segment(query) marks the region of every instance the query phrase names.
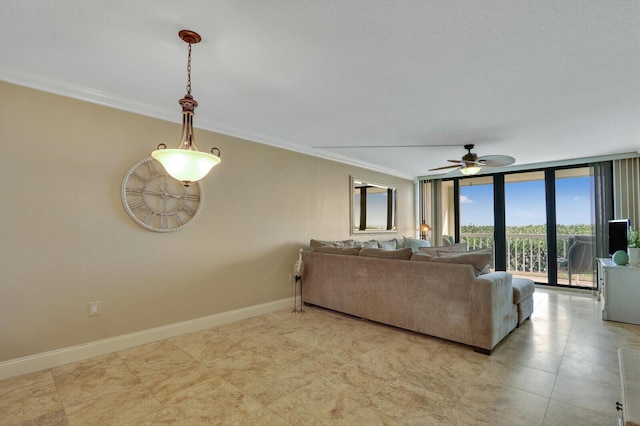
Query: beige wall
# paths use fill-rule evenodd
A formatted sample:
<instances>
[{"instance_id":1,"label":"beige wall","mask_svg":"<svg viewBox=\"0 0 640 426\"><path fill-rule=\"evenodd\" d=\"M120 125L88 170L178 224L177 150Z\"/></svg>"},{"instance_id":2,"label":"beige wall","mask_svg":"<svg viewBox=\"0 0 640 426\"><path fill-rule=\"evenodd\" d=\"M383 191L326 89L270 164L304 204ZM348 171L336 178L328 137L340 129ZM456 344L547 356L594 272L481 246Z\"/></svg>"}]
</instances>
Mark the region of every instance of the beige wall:
<instances>
[{"instance_id":1,"label":"beige wall","mask_svg":"<svg viewBox=\"0 0 640 426\"><path fill-rule=\"evenodd\" d=\"M349 239L349 176L353 174L370 180L389 182L398 185L399 235L415 235L414 188L411 181L209 132L195 130L200 148L221 147L223 162L203 182L204 204L198 217L179 232L163 234L147 231L130 220L121 203L120 188L125 173L134 163L148 155L160 141L174 147L181 131L179 125L0 82L0 121L2 201L0 211L0 361L4 361L291 297L288 277L300 247L306 246L310 238ZM87 317L87 302L102 301L102 314L98 317Z\"/></svg>"}]
</instances>

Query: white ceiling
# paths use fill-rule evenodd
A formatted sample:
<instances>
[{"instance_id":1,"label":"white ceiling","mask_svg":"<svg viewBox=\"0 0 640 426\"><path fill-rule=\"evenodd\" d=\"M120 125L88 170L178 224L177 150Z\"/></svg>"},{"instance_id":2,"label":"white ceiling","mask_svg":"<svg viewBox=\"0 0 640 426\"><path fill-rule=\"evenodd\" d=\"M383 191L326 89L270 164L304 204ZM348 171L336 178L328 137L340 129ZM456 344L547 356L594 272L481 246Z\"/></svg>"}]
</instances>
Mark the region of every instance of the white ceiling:
<instances>
[{"instance_id":1,"label":"white ceiling","mask_svg":"<svg viewBox=\"0 0 640 426\"><path fill-rule=\"evenodd\" d=\"M244 0L135 0L3 0L0 18L0 79L177 122L181 121L178 100L185 94L187 45L176 36L181 28L197 30L204 40L192 48L192 93L199 104L194 120L196 128L207 129L305 153L340 160L408 178L429 174L428 169L444 165L447 159L459 159L465 152L461 145L475 142L478 155L502 154L516 157L517 165L630 152L640 150L640 0L506 0L500 1L446 0ZM448 147L336 149L318 146L452 145ZM149 140L149 151L157 144Z\"/></svg>"}]
</instances>

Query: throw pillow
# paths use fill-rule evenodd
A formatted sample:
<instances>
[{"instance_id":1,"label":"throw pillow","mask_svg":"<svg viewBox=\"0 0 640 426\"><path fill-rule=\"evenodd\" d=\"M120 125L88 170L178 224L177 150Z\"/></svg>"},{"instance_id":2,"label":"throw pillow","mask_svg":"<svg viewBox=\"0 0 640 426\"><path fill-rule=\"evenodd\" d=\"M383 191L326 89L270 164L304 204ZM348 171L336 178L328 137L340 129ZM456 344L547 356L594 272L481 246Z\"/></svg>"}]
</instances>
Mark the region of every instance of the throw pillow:
<instances>
[{"instance_id":1,"label":"throw pillow","mask_svg":"<svg viewBox=\"0 0 640 426\"><path fill-rule=\"evenodd\" d=\"M405 248L406 248L404 241L404 238L400 239L396 238L394 239L396 242L396 249Z\"/></svg>"},{"instance_id":2,"label":"throw pillow","mask_svg":"<svg viewBox=\"0 0 640 426\"><path fill-rule=\"evenodd\" d=\"M442 238L444 246L445 245L451 245L455 244L455 240L454 236L443 235Z\"/></svg>"},{"instance_id":3,"label":"throw pillow","mask_svg":"<svg viewBox=\"0 0 640 426\"><path fill-rule=\"evenodd\" d=\"M365 242L357 241L353 241L353 245L354 247L367 248L378 248L378 242L375 240L370 240Z\"/></svg>"},{"instance_id":4,"label":"throw pillow","mask_svg":"<svg viewBox=\"0 0 640 426\"><path fill-rule=\"evenodd\" d=\"M359 255L362 256L381 258L396 259L409 260L412 256L413 252L411 248L400 249L391 251L387 250L371 248L361 248Z\"/></svg>"},{"instance_id":5,"label":"throw pillow","mask_svg":"<svg viewBox=\"0 0 640 426\"><path fill-rule=\"evenodd\" d=\"M378 247L383 250L395 250L401 247L397 247L396 241L398 240L394 239L390 239L392 240L384 241L378 240Z\"/></svg>"},{"instance_id":6,"label":"throw pillow","mask_svg":"<svg viewBox=\"0 0 640 426\"><path fill-rule=\"evenodd\" d=\"M419 251L423 253L430 254L436 256L441 252L447 253L448 252L464 252L468 251L468 244L465 242L461 243L457 243L452 245L442 246L419 247Z\"/></svg>"},{"instance_id":7,"label":"throw pillow","mask_svg":"<svg viewBox=\"0 0 640 426\"><path fill-rule=\"evenodd\" d=\"M313 251L314 248L325 246L346 248L347 247L354 247L355 240L332 241L327 241L311 239L310 242L310 247Z\"/></svg>"},{"instance_id":8,"label":"throw pillow","mask_svg":"<svg viewBox=\"0 0 640 426\"><path fill-rule=\"evenodd\" d=\"M429 247L430 245L430 241L426 240L415 239L413 238L403 237L404 243L404 247L408 247L410 248L415 252L419 251L420 246L421 247Z\"/></svg>"}]
</instances>

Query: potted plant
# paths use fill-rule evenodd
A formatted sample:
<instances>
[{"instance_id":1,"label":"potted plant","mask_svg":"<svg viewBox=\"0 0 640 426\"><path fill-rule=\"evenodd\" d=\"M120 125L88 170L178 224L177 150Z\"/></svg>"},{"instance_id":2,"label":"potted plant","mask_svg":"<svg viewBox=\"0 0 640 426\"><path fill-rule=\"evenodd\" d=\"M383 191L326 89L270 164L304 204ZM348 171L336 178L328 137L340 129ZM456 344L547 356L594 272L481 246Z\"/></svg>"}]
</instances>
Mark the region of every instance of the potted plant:
<instances>
[{"instance_id":1,"label":"potted plant","mask_svg":"<svg viewBox=\"0 0 640 426\"><path fill-rule=\"evenodd\" d=\"M632 266L639 267L640 265L640 230L635 230L633 227L629 228L627 241L629 258L629 262Z\"/></svg>"}]
</instances>

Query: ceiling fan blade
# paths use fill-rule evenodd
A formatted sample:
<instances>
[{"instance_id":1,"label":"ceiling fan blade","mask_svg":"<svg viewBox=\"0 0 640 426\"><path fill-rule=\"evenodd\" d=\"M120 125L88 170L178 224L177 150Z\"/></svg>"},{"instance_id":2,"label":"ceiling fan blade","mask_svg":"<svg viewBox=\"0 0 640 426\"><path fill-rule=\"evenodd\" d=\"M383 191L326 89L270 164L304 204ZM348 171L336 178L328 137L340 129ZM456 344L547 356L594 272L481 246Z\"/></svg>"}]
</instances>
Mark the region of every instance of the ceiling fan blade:
<instances>
[{"instance_id":1,"label":"ceiling fan blade","mask_svg":"<svg viewBox=\"0 0 640 426\"><path fill-rule=\"evenodd\" d=\"M442 169L458 168L462 166L459 163L458 165L454 165L439 167L440 168L429 169L429 171L444 170Z\"/></svg>"},{"instance_id":2,"label":"ceiling fan blade","mask_svg":"<svg viewBox=\"0 0 640 426\"><path fill-rule=\"evenodd\" d=\"M478 158L478 161L483 163L484 166L491 167L504 167L515 163L515 158L509 156L503 155L489 155Z\"/></svg>"},{"instance_id":3,"label":"ceiling fan blade","mask_svg":"<svg viewBox=\"0 0 640 426\"><path fill-rule=\"evenodd\" d=\"M465 163L464 162L460 160L447 160L448 162L457 163L461 165Z\"/></svg>"},{"instance_id":4,"label":"ceiling fan blade","mask_svg":"<svg viewBox=\"0 0 640 426\"><path fill-rule=\"evenodd\" d=\"M324 146L315 146L311 148L318 149L362 149L385 148L445 148L456 147L459 145L436 145L418 144L413 145L346 145Z\"/></svg>"}]
</instances>

